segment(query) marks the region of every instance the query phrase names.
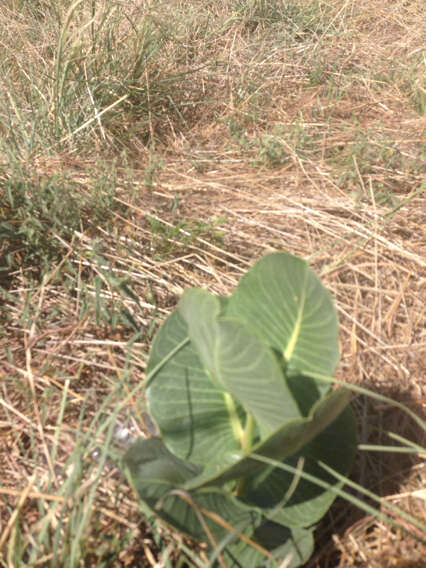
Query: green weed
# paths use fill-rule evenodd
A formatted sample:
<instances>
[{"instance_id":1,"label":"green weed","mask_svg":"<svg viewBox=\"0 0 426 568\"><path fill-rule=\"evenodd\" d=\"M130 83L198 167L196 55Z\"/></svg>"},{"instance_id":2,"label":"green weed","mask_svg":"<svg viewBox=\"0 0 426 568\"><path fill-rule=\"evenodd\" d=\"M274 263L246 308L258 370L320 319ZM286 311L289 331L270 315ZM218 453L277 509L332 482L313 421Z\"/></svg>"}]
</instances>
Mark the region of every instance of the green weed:
<instances>
[{"instance_id":1,"label":"green weed","mask_svg":"<svg viewBox=\"0 0 426 568\"><path fill-rule=\"evenodd\" d=\"M93 184L89 191L81 184L65 173L42 176L23 168L15 169L8 178L4 179L0 187L0 191L3 195L3 209L5 217L0 225L3 235L3 255L7 260L8 268L12 269L18 266L30 266L47 268L51 262L60 259L64 253L63 241L71 242L75 231L84 231L95 227L98 222L107 223L111 219L115 193L114 168L110 167L109 171L98 167L93 173Z\"/></svg>"},{"instance_id":2,"label":"green weed","mask_svg":"<svg viewBox=\"0 0 426 568\"><path fill-rule=\"evenodd\" d=\"M214 218L208 221L185 219L179 220L174 226L155 217L147 216L147 220L149 224L149 229L152 235L152 239L150 245L151 253L155 259L166 260L178 252L186 249L197 242L200 238L213 243L218 246L223 246L223 237L219 227L228 220L224 217Z\"/></svg>"}]
</instances>

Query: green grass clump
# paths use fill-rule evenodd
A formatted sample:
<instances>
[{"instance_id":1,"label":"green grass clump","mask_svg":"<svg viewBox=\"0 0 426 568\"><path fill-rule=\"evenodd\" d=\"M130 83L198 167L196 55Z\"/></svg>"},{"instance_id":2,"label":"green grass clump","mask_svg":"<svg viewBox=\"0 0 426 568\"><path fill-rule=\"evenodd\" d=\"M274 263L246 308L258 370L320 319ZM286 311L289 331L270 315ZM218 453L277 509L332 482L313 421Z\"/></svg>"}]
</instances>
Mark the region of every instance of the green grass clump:
<instances>
[{"instance_id":1,"label":"green grass clump","mask_svg":"<svg viewBox=\"0 0 426 568\"><path fill-rule=\"evenodd\" d=\"M149 6L142 2L107 2L99 0L60 3L40 17L42 8L24 2L20 7L19 19L14 20L6 35L1 68L4 79L2 105L0 109L6 134L4 141L8 148L26 158L49 147L54 151L68 149L75 144L113 149L117 151L134 147L135 142L145 143L154 136L161 138L171 119L177 124L186 124L186 111L199 103L199 89L192 83L191 74L200 62L188 62L187 48L182 45L188 32L185 23L179 20L179 13L174 21L167 21L157 13L163 9L160 1ZM12 52L12 41L18 34L18 44L14 43Z\"/></svg>"}]
</instances>

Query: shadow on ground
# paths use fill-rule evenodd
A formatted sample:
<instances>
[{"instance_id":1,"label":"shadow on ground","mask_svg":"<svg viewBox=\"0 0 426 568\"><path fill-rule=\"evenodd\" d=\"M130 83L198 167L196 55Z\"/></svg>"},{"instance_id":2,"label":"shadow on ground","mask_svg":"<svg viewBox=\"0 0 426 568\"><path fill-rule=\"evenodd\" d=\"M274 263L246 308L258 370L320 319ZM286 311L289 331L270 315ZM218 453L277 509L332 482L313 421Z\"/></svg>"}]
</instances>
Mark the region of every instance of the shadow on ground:
<instances>
[{"instance_id":1,"label":"shadow on ground","mask_svg":"<svg viewBox=\"0 0 426 568\"><path fill-rule=\"evenodd\" d=\"M426 550L425 543L417 539L425 538L418 529L394 513L393 518L400 528L382 522L343 499L338 498L329 512L320 523L316 532L317 551L305 568L341 568L351 566L370 568L420 568L423 564ZM351 480L371 492L402 509L421 521L425 522L424 501L412 494L422 488L425 467L424 457L410 453L359 450L351 476ZM425 431L401 408L361 395L354 400L353 405L358 420L360 445L399 446L399 442L389 437L388 433L394 433L424 448L426 441ZM373 384L362 385L405 406L423 420L426 419L423 400L397 388L379 388ZM374 508L380 506L375 500L362 495L352 488L348 491ZM391 513L382 507L382 513Z\"/></svg>"}]
</instances>

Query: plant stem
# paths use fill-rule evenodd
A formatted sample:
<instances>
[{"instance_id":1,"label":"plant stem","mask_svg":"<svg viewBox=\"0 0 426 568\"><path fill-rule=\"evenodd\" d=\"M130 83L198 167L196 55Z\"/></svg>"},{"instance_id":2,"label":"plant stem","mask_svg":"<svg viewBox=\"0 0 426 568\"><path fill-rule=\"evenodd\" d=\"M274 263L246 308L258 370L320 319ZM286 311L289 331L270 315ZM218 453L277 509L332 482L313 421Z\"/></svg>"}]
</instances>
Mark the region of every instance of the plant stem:
<instances>
[{"instance_id":1,"label":"plant stem","mask_svg":"<svg viewBox=\"0 0 426 568\"><path fill-rule=\"evenodd\" d=\"M253 436L254 426L255 423L252 414L247 414L246 422L242 438L241 439L241 449L244 454L248 453L251 449Z\"/></svg>"},{"instance_id":2,"label":"plant stem","mask_svg":"<svg viewBox=\"0 0 426 568\"><path fill-rule=\"evenodd\" d=\"M224 397L226 406L228 411L233 432L236 439L240 441L241 445L242 445L245 433L240 422L233 398L228 392L224 392Z\"/></svg>"},{"instance_id":3,"label":"plant stem","mask_svg":"<svg viewBox=\"0 0 426 568\"><path fill-rule=\"evenodd\" d=\"M252 445L254 427L255 423L252 415L248 413L247 416L245 426L241 440L241 448L244 455L250 452ZM236 488L236 493L238 497L242 497L246 494L247 482L247 477L243 477L239 479Z\"/></svg>"}]
</instances>

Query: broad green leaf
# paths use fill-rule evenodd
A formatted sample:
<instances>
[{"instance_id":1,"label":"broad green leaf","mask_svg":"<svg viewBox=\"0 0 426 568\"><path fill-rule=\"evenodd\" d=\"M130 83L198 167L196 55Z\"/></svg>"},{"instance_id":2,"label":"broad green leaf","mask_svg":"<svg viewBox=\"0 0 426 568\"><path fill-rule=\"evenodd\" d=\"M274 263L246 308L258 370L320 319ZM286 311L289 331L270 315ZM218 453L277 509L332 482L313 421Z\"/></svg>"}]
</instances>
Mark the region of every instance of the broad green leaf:
<instances>
[{"instance_id":1,"label":"broad green leaf","mask_svg":"<svg viewBox=\"0 0 426 568\"><path fill-rule=\"evenodd\" d=\"M243 410L231 402L222 390L210 380L192 344L189 342L161 367L147 390L147 395L151 416L156 423L167 447L180 457L201 464L210 463L222 466L227 460L227 455L240 451L241 422L245 419ZM186 323L176 309L164 322L157 333L152 346L147 372L157 367L162 360L189 335Z\"/></svg>"},{"instance_id":2,"label":"broad green leaf","mask_svg":"<svg viewBox=\"0 0 426 568\"><path fill-rule=\"evenodd\" d=\"M289 568L296 568L305 564L312 554L314 547L314 543L312 531L308 529L289 527L264 519L262 523L249 537L270 552L272 557L268 558L253 547L248 545L241 539L232 546L227 548L224 555L229 568L274 568L285 566Z\"/></svg>"},{"instance_id":3,"label":"broad green leaf","mask_svg":"<svg viewBox=\"0 0 426 568\"><path fill-rule=\"evenodd\" d=\"M193 344L197 351L206 371L212 380L216 379L214 371L215 366L217 337L218 333L217 328L217 320L221 310L221 307L219 299L205 290L198 288L190 288L185 290L180 299L178 305L178 311L185 321L188 327L188 334Z\"/></svg>"},{"instance_id":4,"label":"broad green leaf","mask_svg":"<svg viewBox=\"0 0 426 568\"><path fill-rule=\"evenodd\" d=\"M336 496L335 492L323 488L301 477L295 480L293 474L278 468L271 468L269 472L250 478L247 485L246 500L263 508L270 508L271 519L289 526L310 526L320 520L330 507ZM334 486L342 485L336 478L328 474L318 465L319 461L325 462L341 474L346 475L350 469L357 449L356 425L353 411L348 406L331 424L296 454L283 462L296 468L300 463L302 471ZM294 482L294 485L287 501L283 502L287 492Z\"/></svg>"},{"instance_id":5,"label":"broad green leaf","mask_svg":"<svg viewBox=\"0 0 426 568\"><path fill-rule=\"evenodd\" d=\"M132 485L142 500L147 504L150 509L176 528L199 540L206 540L206 534L195 511L191 501L209 511L214 511L237 526L252 524L256 515L251 509L240 503L234 498L223 491L213 488L195 495L179 490L185 480L191 477L199 470L198 466L177 458L167 449L161 439L155 437L147 439L139 439L129 448L124 457L124 466ZM206 517L206 523L217 539L226 537L227 529ZM257 514L258 523L261 515Z\"/></svg>"},{"instance_id":6,"label":"broad green leaf","mask_svg":"<svg viewBox=\"0 0 426 568\"><path fill-rule=\"evenodd\" d=\"M177 487L185 483L186 481L200 472L201 467L176 457L176 456L169 451L160 438L154 436L150 438L140 438L135 441L127 451L123 459L125 464L129 469L136 489L142 488L149 490L148 484L152 482L168 485L169 489Z\"/></svg>"},{"instance_id":7,"label":"broad green leaf","mask_svg":"<svg viewBox=\"0 0 426 568\"><path fill-rule=\"evenodd\" d=\"M270 348L262 342L256 334L245 325L235 320L219 318L220 308L219 300L206 291L199 289L190 289L185 291L179 303L178 309L187 324L191 343L195 346L208 376L243 405L246 410L254 417L259 427L262 437L279 426L286 420L301 416L299 408L285 381L280 364Z\"/></svg>"},{"instance_id":8,"label":"broad green leaf","mask_svg":"<svg viewBox=\"0 0 426 568\"><path fill-rule=\"evenodd\" d=\"M268 344L272 346L282 357L286 365L286 376L303 371L317 372L332 375L338 360L338 328L337 315L331 295L305 261L286 253L280 252L266 255L257 262L243 277L231 296L225 315L247 322L250 326L254 326ZM324 391L324 385L320 383L320 390Z\"/></svg>"},{"instance_id":9,"label":"broad green leaf","mask_svg":"<svg viewBox=\"0 0 426 568\"><path fill-rule=\"evenodd\" d=\"M155 437L148 439L139 439L133 444L124 457L124 465L128 478L141 499L150 509L175 528L196 539L205 541L209 544L213 554L223 554L229 567L243 566L257 568L270 565L270 558L281 560L287 556L293 559L287 566L300 566L308 558L312 551L312 537L309 531L287 528L278 523L263 518L257 507L249 507L231 495L214 487L195 492L186 492L178 487L186 479L194 475L198 467L179 459L169 452L161 440ZM203 522L213 537L213 543L207 534ZM241 539L241 535L253 542L254 546ZM223 549L215 552L218 546Z\"/></svg>"},{"instance_id":10,"label":"broad green leaf","mask_svg":"<svg viewBox=\"0 0 426 568\"><path fill-rule=\"evenodd\" d=\"M330 393L316 402L307 418L295 419L283 423L283 425L270 435L253 446L251 452L280 461L297 453L327 427L334 422L348 404L351 395L349 391L341 389ZM248 455L240 455L236 454L234 462L223 466L219 472L216 467L206 466L201 474L186 481L185 488L189 490L213 485L220 486L229 481L249 477L267 469L257 460L252 458Z\"/></svg>"}]
</instances>

